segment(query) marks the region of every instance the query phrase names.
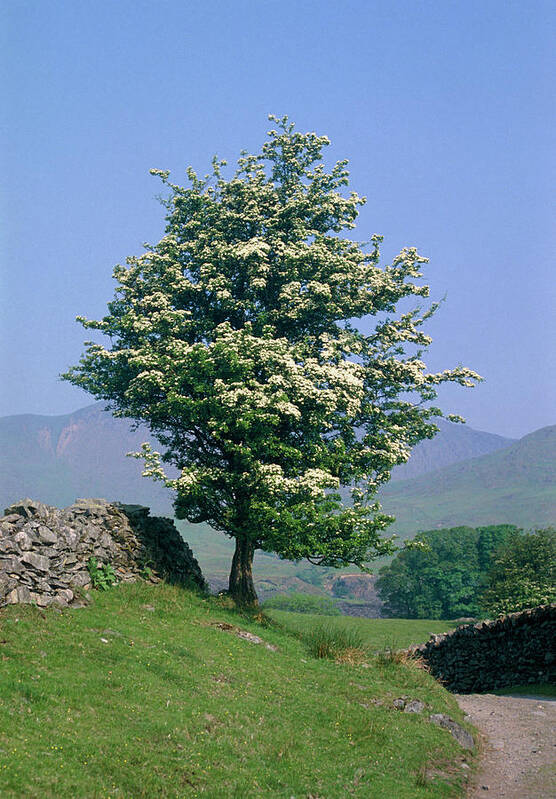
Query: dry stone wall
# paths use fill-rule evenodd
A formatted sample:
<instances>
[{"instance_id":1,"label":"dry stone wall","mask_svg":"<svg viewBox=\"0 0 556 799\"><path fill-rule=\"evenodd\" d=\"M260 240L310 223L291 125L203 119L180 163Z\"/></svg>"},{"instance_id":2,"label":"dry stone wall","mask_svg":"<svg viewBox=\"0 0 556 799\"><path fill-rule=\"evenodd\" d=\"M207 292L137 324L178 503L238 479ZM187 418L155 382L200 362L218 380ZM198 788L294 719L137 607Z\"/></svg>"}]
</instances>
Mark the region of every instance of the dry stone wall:
<instances>
[{"instance_id":1,"label":"dry stone wall","mask_svg":"<svg viewBox=\"0 0 556 799\"><path fill-rule=\"evenodd\" d=\"M423 659L433 675L443 683L449 690L462 693L485 692L515 685L554 682L556 677L556 603L508 615L495 620L461 626L446 634L432 636L428 643L409 649L410 653Z\"/></svg>"},{"instance_id":2,"label":"dry stone wall","mask_svg":"<svg viewBox=\"0 0 556 799\"><path fill-rule=\"evenodd\" d=\"M147 576L155 582L162 578L172 582L195 585L206 591L206 584L198 564L170 518L150 517L148 508L137 505L124 505L100 499L79 499L71 506L62 510L26 498L5 509L5 516L0 518L0 605L33 602L42 607L53 604L66 605L74 601L76 595L90 587L91 580L87 566L89 559L94 556L100 564L109 564L114 568L118 581L129 582Z\"/></svg>"}]
</instances>

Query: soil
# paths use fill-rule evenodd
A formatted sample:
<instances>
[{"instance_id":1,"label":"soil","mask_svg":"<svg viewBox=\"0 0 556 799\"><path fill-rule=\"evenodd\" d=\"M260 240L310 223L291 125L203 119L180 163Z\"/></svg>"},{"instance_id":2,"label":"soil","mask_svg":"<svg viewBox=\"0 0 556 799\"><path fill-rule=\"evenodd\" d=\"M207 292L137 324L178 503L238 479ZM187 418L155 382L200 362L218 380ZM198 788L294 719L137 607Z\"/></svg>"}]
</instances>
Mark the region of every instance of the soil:
<instances>
[{"instance_id":1,"label":"soil","mask_svg":"<svg viewBox=\"0 0 556 799\"><path fill-rule=\"evenodd\" d=\"M468 716L470 722L483 734L482 758L477 775L468 793L468 799L475 799L489 797L493 799L554 799L556 792L556 700L543 697L511 696L501 696L486 694L456 695L457 702Z\"/></svg>"}]
</instances>

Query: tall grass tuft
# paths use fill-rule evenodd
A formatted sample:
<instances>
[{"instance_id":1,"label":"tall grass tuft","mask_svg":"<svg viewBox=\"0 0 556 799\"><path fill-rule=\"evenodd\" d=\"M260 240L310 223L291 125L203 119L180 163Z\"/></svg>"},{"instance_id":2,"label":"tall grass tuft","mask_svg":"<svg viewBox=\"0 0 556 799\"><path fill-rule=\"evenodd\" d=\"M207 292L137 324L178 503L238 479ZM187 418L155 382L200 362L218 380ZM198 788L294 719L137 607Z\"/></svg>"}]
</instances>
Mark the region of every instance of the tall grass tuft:
<instances>
[{"instance_id":1,"label":"tall grass tuft","mask_svg":"<svg viewBox=\"0 0 556 799\"><path fill-rule=\"evenodd\" d=\"M357 631L338 627L319 625L300 635L311 655L318 659L346 660L357 660L356 653L365 654L363 638Z\"/></svg>"}]
</instances>

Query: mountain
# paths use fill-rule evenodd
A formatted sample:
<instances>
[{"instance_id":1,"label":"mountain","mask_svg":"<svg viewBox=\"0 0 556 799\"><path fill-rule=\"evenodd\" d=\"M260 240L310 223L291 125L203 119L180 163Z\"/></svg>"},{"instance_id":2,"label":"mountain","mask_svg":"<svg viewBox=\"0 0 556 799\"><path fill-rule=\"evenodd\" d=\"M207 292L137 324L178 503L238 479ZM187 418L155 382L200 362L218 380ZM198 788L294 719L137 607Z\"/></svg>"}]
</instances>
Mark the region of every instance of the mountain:
<instances>
[{"instance_id":1,"label":"mountain","mask_svg":"<svg viewBox=\"0 0 556 799\"><path fill-rule=\"evenodd\" d=\"M556 426L549 426L533 432L507 447L483 456L465 460L447 467L426 473L416 478L389 484L382 489L379 497L384 510L397 518L391 530L405 537L422 530L463 525L475 526L489 524L512 523L525 528L547 526L556 523Z\"/></svg>"},{"instance_id":2,"label":"mountain","mask_svg":"<svg viewBox=\"0 0 556 799\"><path fill-rule=\"evenodd\" d=\"M386 510L395 514L398 520L391 530L405 536L438 526L468 525L507 521L527 527L555 522L554 452L554 428L546 428L516 441L440 420L440 431L434 439L424 441L416 447L408 464L397 468L391 481L380 493ZM127 452L138 450L142 442L147 441L156 449L157 443L144 426L133 430L130 420L115 418L98 403L64 416L19 415L0 418L0 510L26 495L60 507L68 506L78 497L97 497L150 506L154 514L172 515L172 495L164 486L141 476L142 462L125 456ZM198 558L205 574L216 588L224 587L233 549L230 539L206 526L179 522L179 528ZM327 570L304 563L295 564L258 551L254 567L260 591L277 591L276 585L304 591L309 583L321 584Z\"/></svg>"},{"instance_id":3,"label":"mountain","mask_svg":"<svg viewBox=\"0 0 556 799\"><path fill-rule=\"evenodd\" d=\"M443 419L439 419L434 422L439 428L440 432L432 439L426 439L419 443L412 451L410 460L405 464L394 468L390 482L411 479L457 462L487 454L511 445L516 440L498 435L476 430L460 423L456 424Z\"/></svg>"},{"instance_id":4,"label":"mountain","mask_svg":"<svg viewBox=\"0 0 556 799\"><path fill-rule=\"evenodd\" d=\"M59 507L69 506L77 497L98 497L148 505L159 513L171 513L172 502L170 492L163 486L141 476L143 462L125 456L127 452L139 450L142 442L147 441L155 447L156 442L144 427L132 430L130 420L118 419L105 410L101 402L67 415L57 416L19 415L0 418L0 507L2 508L23 497L28 496Z\"/></svg>"},{"instance_id":5,"label":"mountain","mask_svg":"<svg viewBox=\"0 0 556 799\"><path fill-rule=\"evenodd\" d=\"M141 477L142 462L125 456L127 452L138 450L142 442L147 441L156 447L157 443L143 425L133 430L130 420L116 418L104 409L103 403L97 403L70 414L58 416L19 415L0 418L0 508L26 496L35 497L44 502L62 507L69 505L79 496L94 496L147 505L159 513L171 513L172 498L168 490L161 485ZM440 431L434 439L421 442L414 450L408 463L395 469L392 477L393 481L412 478L453 463L500 449L512 443L510 439L439 420Z\"/></svg>"}]
</instances>

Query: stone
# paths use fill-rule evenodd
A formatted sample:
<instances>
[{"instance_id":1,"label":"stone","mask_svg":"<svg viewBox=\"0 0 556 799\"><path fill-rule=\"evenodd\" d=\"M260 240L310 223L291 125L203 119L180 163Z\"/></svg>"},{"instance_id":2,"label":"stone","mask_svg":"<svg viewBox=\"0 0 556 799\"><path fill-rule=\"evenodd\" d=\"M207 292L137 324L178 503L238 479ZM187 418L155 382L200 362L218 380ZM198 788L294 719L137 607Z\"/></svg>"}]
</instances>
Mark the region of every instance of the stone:
<instances>
[{"instance_id":1,"label":"stone","mask_svg":"<svg viewBox=\"0 0 556 799\"><path fill-rule=\"evenodd\" d=\"M118 575L118 582L133 581L145 576L145 563L149 568L148 576L152 583L164 578L176 583L195 585L205 592L208 588L193 554L170 519L150 517L149 509L142 506L125 506L99 499L82 499L63 511L26 498L9 507L7 516L0 519L0 606L20 602L35 602L42 608L54 603L65 605L76 602L72 587L89 589L92 582L87 568L90 557L95 555L100 563L110 564Z\"/></svg>"},{"instance_id":2,"label":"stone","mask_svg":"<svg viewBox=\"0 0 556 799\"><path fill-rule=\"evenodd\" d=\"M28 603L31 601L30 592L26 586L21 585L16 588L17 594L17 601L20 603Z\"/></svg>"},{"instance_id":3,"label":"stone","mask_svg":"<svg viewBox=\"0 0 556 799\"><path fill-rule=\"evenodd\" d=\"M0 558L0 573L3 572L7 574L13 575L17 575L22 573L24 569L21 564L17 557L11 557L7 558Z\"/></svg>"},{"instance_id":4,"label":"stone","mask_svg":"<svg viewBox=\"0 0 556 799\"><path fill-rule=\"evenodd\" d=\"M72 601L74 597L74 593L69 589L61 589L63 590L58 590L55 596L55 600L61 604L67 605Z\"/></svg>"},{"instance_id":5,"label":"stone","mask_svg":"<svg viewBox=\"0 0 556 799\"><path fill-rule=\"evenodd\" d=\"M449 731L462 747L466 749L473 749L475 744L472 735L452 719L444 714L433 714L429 717L431 722Z\"/></svg>"},{"instance_id":6,"label":"stone","mask_svg":"<svg viewBox=\"0 0 556 799\"><path fill-rule=\"evenodd\" d=\"M86 571L79 571L71 574L71 581L73 585L77 587L84 588L90 585L91 581L90 574Z\"/></svg>"},{"instance_id":7,"label":"stone","mask_svg":"<svg viewBox=\"0 0 556 799\"><path fill-rule=\"evenodd\" d=\"M8 592L6 596L6 603L9 604L17 604L19 600L18 597L18 592L17 588L14 588Z\"/></svg>"},{"instance_id":8,"label":"stone","mask_svg":"<svg viewBox=\"0 0 556 799\"><path fill-rule=\"evenodd\" d=\"M21 562L27 564L31 566L38 571L48 573L50 565L49 559L34 552L25 552L21 558Z\"/></svg>"},{"instance_id":9,"label":"stone","mask_svg":"<svg viewBox=\"0 0 556 799\"><path fill-rule=\"evenodd\" d=\"M48 515L48 506L28 498L25 498L5 509L4 514L10 517L14 515L22 516L25 518L37 517L42 518L46 518Z\"/></svg>"},{"instance_id":10,"label":"stone","mask_svg":"<svg viewBox=\"0 0 556 799\"><path fill-rule=\"evenodd\" d=\"M25 531L21 530L13 536L13 542L17 545L20 550L31 550L33 544L32 539Z\"/></svg>"},{"instance_id":11,"label":"stone","mask_svg":"<svg viewBox=\"0 0 556 799\"><path fill-rule=\"evenodd\" d=\"M51 530L47 526L41 525L38 529L38 535L41 542L45 543L49 543L56 544L58 536Z\"/></svg>"},{"instance_id":12,"label":"stone","mask_svg":"<svg viewBox=\"0 0 556 799\"><path fill-rule=\"evenodd\" d=\"M404 709L404 713L420 713L424 710L425 706L423 702L419 700L414 699L407 703Z\"/></svg>"}]
</instances>

